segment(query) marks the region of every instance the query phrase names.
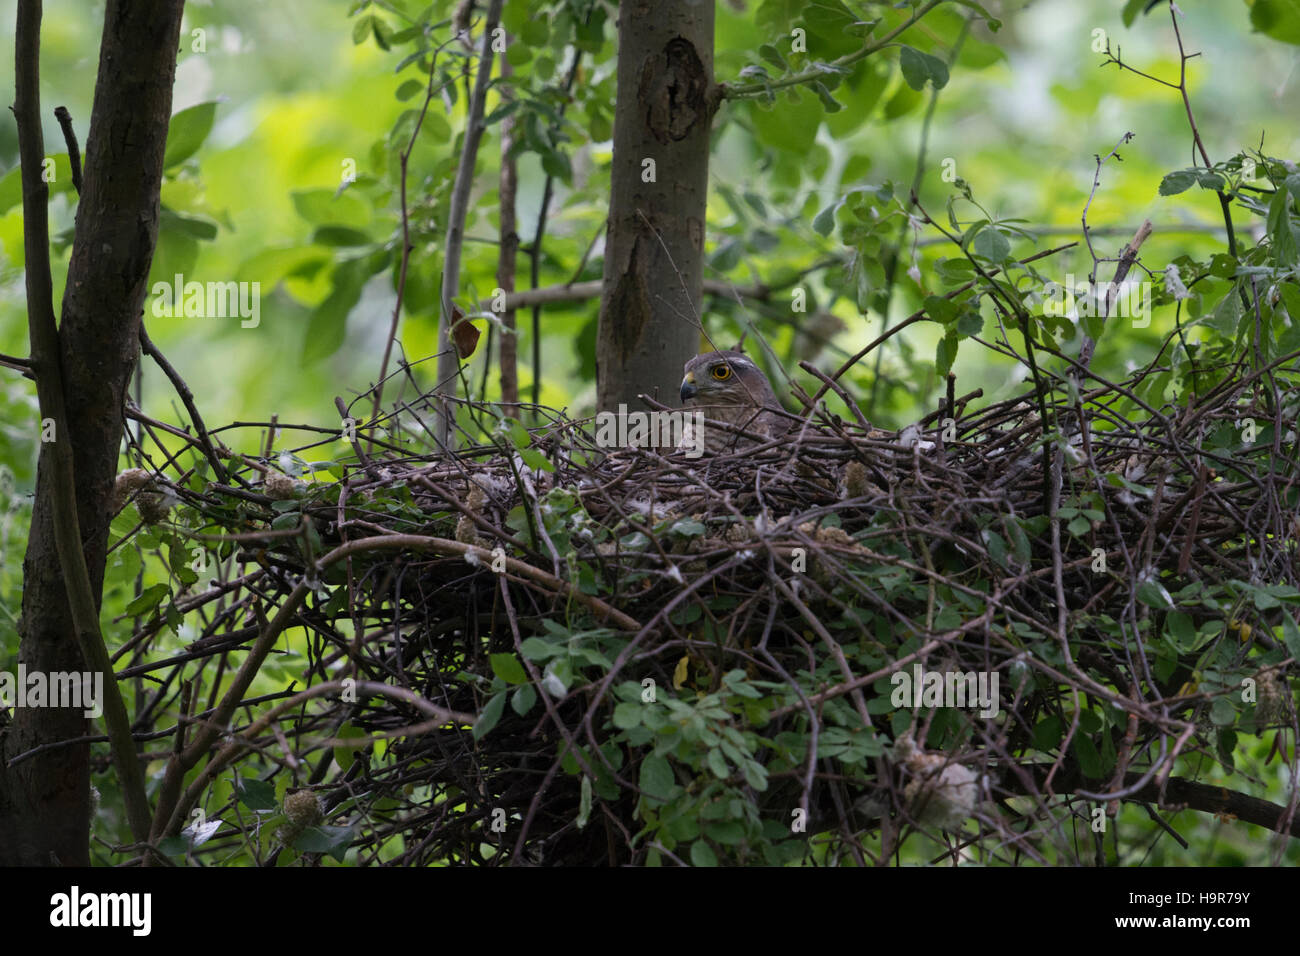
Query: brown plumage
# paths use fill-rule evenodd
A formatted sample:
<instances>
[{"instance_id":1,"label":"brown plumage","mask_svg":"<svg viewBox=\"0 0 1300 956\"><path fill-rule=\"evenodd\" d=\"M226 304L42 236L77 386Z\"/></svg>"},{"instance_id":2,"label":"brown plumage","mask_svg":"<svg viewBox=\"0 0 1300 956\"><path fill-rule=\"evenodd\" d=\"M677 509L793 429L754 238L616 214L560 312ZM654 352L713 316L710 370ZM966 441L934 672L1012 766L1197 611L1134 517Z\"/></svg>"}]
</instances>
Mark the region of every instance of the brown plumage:
<instances>
[{"instance_id":1,"label":"brown plumage","mask_svg":"<svg viewBox=\"0 0 1300 956\"><path fill-rule=\"evenodd\" d=\"M780 405L766 376L750 358L739 352L727 350L707 353L693 357L685 365L680 394L685 409L702 411L706 420L704 449L714 453L733 451L754 443L744 437L720 428L709 428L708 420L727 423L764 438L776 437L787 431L787 420L780 415Z\"/></svg>"}]
</instances>

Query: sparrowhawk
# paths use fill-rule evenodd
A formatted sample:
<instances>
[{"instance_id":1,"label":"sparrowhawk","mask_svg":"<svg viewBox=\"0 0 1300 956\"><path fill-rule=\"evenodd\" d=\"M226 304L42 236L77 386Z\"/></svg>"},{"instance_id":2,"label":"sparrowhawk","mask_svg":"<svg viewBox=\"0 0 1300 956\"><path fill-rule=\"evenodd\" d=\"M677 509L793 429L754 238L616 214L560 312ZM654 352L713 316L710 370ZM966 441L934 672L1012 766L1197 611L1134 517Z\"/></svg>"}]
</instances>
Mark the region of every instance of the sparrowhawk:
<instances>
[{"instance_id":1,"label":"sparrowhawk","mask_svg":"<svg viewBox=\"0 0 1300 956\"><path fill-rule=\"evenodd\" d=\"M727 350L696 355L686 363L680 393L684 408L702 412L706 420L704 449L713 453L733 451L753 443L731 431L709 427L707 421L724 422L763 438L777 437L788 429L787 421L780 413L781 407L766 376L750 358L739 352Z\"/></svg>"}]
</instances>

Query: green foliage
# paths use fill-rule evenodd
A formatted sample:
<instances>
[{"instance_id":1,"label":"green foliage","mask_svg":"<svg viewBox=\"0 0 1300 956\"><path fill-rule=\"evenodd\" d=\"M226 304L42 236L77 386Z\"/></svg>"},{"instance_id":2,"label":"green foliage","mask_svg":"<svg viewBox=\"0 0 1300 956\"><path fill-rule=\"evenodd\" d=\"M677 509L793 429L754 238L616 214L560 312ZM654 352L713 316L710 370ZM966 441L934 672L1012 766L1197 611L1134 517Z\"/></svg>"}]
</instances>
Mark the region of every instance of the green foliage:
<instances>
[{"instance_id":1,"label":"green foliage","mask_svg":"<svg viewBox=\"0 0 1300 956\"><path fill-rule=\"evenodd\" d=\"M1158 76L1176 76L1163 7L1141 18L1142 1L1044 4L1017 36L971 1L936 4L919 28L885 41L921 7L838 0L760 0L743 13L719 4L715 72L734 94L717 115L705 247L708 278L768 285L767 296L710 300L705 325L720 342L757 329L788 369L808 354L799 329L816 310L838 316L846 330L819 354L832 366L908 314L924 318L842 379L874 422L907 424L933 409L949 374L997 399L1020 387L1027 348L1072 353L1085 329L1099 339L1093 370L1114 381L1149 363L1161 366L1109 409L1119 419L1187 408L1225 382L1241 354L1262 366L1300 351L1300 180L1293 158L1252 149L1189 168L1185 107L1173 91L1096 67L1089 29L1127 30L1124 49ZM209 31L207 52L182 47L178 104L167 145L158 246L148 282L187 278L261 283L263 318L256 331L228 319L145 315L150 334L185 375L210 421L332 418L331 399L372 382L401 284L400 340L417 382L428 386L439 297L452 180L465 132L465 73L474 57L450 36L451 1L352 3L350 24L309 4L236 3L190 9L185 26ZM620 792L615 773L637 782L638 843L651 861L783 863L807 858L806 842L755 809L776 780L800 773L812 741L810 726L765 736L770 713L800 703L792 688L685 656L684 677L646 703L641 685L619 682L601 715L602 747L555 745L580 793L580 825ZM535 269L541 286L601 277L604 262L587 252L605 225L615 88L614 6L584 0L505 5L512 79L492 88L469 236L458 306L481 317L496 285L498 133L507 118L515 128L522 238L531 243L544 193L554 196ZM1184 586L1154 572L1133 591L1141 626L1103 619L1095 624L1116 647L1138 638L1153 649L1156 677L1217 695L1207 714L1224 765L1259 770L1254 710L1229 694L1242 680L1300 650L1289 585L1233 578ZM101 620L119 647L133 629L165 633L156 650L179 654L198 633L182 609L207 560L233 560L240 546L203 537L259 526L303 533L302 554L320 548L319 533L302 519L312 505L339 503L331 468L351 451L333 440L311 467L286 470L312 479L300 498L266 505L219 497L203 511L183 506L141 531L134 505L114 520ZM1222 70L1192 96L1202 135L1219 143L1286 143L1295 89L1273 90L1300 38L1300 7L1292 0L1247 3L1250 27L1278 43L1257 47L1236 4L1196 12L1194 46ZM518 647L489 651L473 738L487 741L513 718L538 720L541 684L561 695L599 685L628 639L591 623L571 606L565 620L543 619ZM1043 289L1096 266L1082 247L1033 263L1050 230L1074 229L1086 203L1092 226L1131 229L1148 214L1158 226L1143 255L1153 286L1149 326L1048 313ZM21 563L39 429L31 384L5 369L0 402L0 662L15 661ZM571 488L555 487L507 524L531 549L554 545L564 578L586 595L604 594L600 562L578 558L583 541L646 554L653 536L688 547L709 529L691 516L650 529L595 523ZM591 405L595 304L549 306L542 327L543 403L585 410ZM0 354L24 354L21 195L12 133L0 131ZM1095 700L1036 720L1031 745L1053 759L1067 749L1090 777L1111 773L1125 715ZM991 579L934 590L885 561L852 567L853 581L928 613L927 626L952 629L984 612ZM921 642L856 601L850 586L826 628L869 670ZM886 744L840 699L828 702L816 752L848 780L862 782ZM47 40L46 74L85 131L90 93L66 87L93 46L92 23L74 16ZM1047 519L993 513L980 520L984 546L1007 575L1030 573ZM427 515L404 481L374 487L350 503L390 527L453 534L454 514ZM51 153L56 296L61 294L76 200L65 153ZM559 460L518 421L470 423L476 438L516 450L523 466L553 474ZM1206 429L1207 454L1255 448L1280 471L1293 441L1262 420L1252 443L1228 421ZM1075 487L1057 511L1065 538L1083 548L1107 515L1096 489ZM282 796L249 773L213 785L211 804L270 816ZM311 635L296 629L255 687L269 695L299 680ZM342 856L353 832L322 825L294 836L297 851ZM1066 666L1055 640L1007 622L1005 632L1038 660ZM1094 161L1125 128L1141 131L1092 196ZM325 575L318 608L332 614L348 602L346 572ZM161 415L172 403L171 385L147 367L143 405ZM126 842L116 795L103 783L107 842ZM1154 482L1110 471L1099 480L1149 500ZM500 394L480 352L468 367L474 393ZM255 57L215 42L227 26L276 57ZM1244 644L1240 627L1267 614L1272 648ZM1043 85L1027 91L1005 51L1033 60ZM797 677L806 692L839 679L828 661ZM673 623L719 640L717 622L698 611ZM952 745L965 731L938 721L929 745ZM1218 193L1231 201L1236 243L1226 245ZM244 862L274 842L266 831L230 857ZM938 236L911 205L914 192L949 237ZM201 463L189 480L197 493L213 478ZM881 547L894 560L924 557L896 545ZM794 287L808 294L807 312L791 312ZM718 621L735 610L720 598L708 605ZM1219 481L1249 481L1243 470L1225 467ZM191 838L167 847L180 856L198 849ZM1121 240L1104 240L1096 254L1110 258ZM639 568L621 586L654 580ZM534 333L521 321L521 356ZM191 455L173 435L168 452ZM401 251L412 252L402 285Z\"/></svg>"}]
</instances>

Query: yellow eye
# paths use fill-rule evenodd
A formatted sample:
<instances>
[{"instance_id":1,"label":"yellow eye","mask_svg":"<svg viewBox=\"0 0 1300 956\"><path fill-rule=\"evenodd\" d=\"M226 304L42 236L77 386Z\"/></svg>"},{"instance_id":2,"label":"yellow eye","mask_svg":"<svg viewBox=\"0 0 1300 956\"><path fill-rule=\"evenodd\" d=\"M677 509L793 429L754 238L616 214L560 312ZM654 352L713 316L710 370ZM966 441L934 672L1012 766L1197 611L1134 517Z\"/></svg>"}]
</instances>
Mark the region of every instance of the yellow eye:
<instances>
[{"instance_id":1,"label":"yellow eye","mask_svg":"<svg viewBox=\"0 0 1300 956\"><path fill-rule=\"evenodd\" d=\"M729 378L731 374L731 368L727 365L723 364L714 366L711 371L712 377L720 381L724 381Z\"/></svg>"}]
</instances>

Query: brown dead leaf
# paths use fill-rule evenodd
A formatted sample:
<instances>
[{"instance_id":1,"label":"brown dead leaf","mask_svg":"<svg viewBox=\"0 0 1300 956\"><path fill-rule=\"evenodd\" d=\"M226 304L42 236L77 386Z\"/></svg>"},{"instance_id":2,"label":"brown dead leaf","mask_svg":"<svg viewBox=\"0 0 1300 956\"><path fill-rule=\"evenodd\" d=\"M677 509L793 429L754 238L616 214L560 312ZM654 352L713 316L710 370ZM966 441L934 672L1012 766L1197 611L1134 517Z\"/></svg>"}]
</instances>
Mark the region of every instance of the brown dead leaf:
<instances>
[{"instance_id":1,"label":"brown dead leaf","mask_svg":"<svg viewBox=\"0 0 1300 956\"><path fill-rule=\"evenodd\" d=\"M465 359L471 356L476 349L481 333L464 315L460 309L453 304L452 309L452 318L451 337L461 359Z\"/></svg>"}]
</instances>

